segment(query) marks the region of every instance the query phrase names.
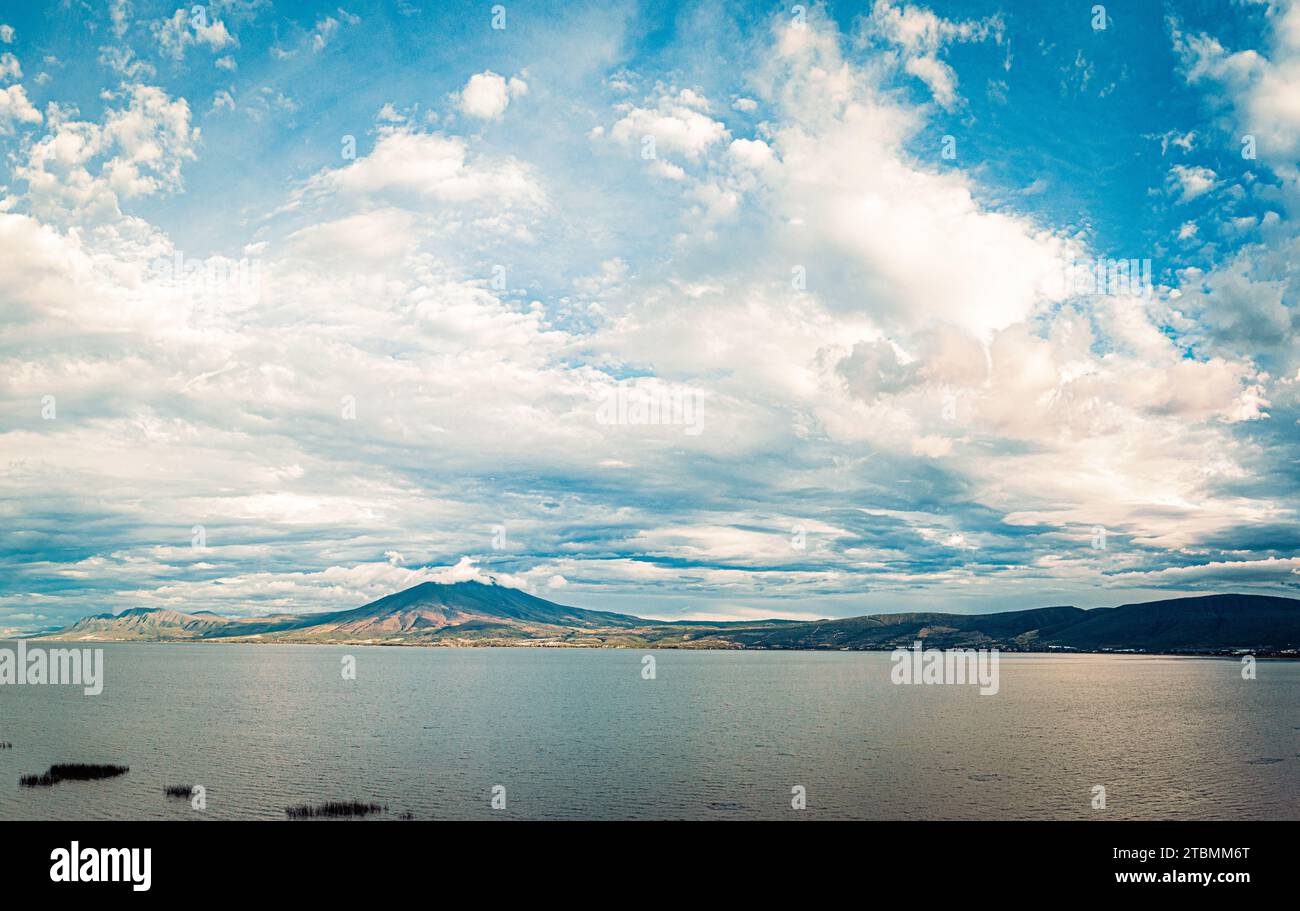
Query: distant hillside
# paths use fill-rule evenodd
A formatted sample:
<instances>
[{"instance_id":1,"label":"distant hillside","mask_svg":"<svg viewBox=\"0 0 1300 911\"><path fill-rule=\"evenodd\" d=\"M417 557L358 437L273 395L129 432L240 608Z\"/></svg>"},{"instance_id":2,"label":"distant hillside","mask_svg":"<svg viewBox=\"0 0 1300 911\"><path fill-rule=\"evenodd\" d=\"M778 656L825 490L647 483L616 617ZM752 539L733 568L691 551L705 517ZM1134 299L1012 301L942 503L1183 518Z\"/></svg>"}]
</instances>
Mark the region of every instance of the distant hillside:
<instances>
[{"instance_id":1,"label":"distant hillside","mask_svg":"<svg viewBox=\"0 0 1300 911\"><path fill-rule=\"evenodd\" d=\"M729 638L750 647L779 648L831 648L872 649L908 646L920 638L932 647L975 647L996 645L1029 648L1047 634L1054 634L1085 617L1088 612L1074 607L1049 607L1037 609L980 615L960 615L937 613L912 613L866 616L835 620L815 621L767 629L740 631L729 634Z\"/></svg>"},{"instance_id":2,"label":"distant hillside","mask_svg":"<svg viewBox=\"0 0 1300 911\"><path fill-rule=\"evenodd\" d=\"M1049 643L1083 649L1120 649L1138 646L1147 650L1176 650L1202 648L1208 644L1244 648L1266 644L1280 648L1300 646L1300 601L1288 598L1248 595L1226 594L1123 605L1115 608L1100 608L1085 612L1078 622L1044 636Z\"/></svg>"},{"instance_id":3,"label":"distant hillside","mask_svg":"<svg viewBox=\"0 0 1300 911\"><path fill-rule=\"evenodd\" d=\"M85 618L57 634L61 636L75 632L82 638L98 638L120 640L202 639L229 627L231 620L211 613L191 614L165 609L136 608L127 610L118 615L102 614Z\"/></svg>"},{"instance_id":4,"label":"distant hillside","mask_svg":"<svg viewBox=\"0 0 1300 911\"><path fill-rule=\"evenodd\" d=\"M508 587L472 582L450 584L424 583L348 611L253 618L226 618L207 611L188 613L165 609L136 609L86 618L46 638L88 641L177 641L372 642L419 645L490 645L761 649L890 649L922 640L931 647L995 647L1015 651L1084 650L1215 653L1246 649L1260 653L1300 652L1300 600L1235 594L1173 599L1089 610L1063 606L976 615L933 613L888 614L819 621L667 622L565 606Z\"/></svg>"}]
</instances>

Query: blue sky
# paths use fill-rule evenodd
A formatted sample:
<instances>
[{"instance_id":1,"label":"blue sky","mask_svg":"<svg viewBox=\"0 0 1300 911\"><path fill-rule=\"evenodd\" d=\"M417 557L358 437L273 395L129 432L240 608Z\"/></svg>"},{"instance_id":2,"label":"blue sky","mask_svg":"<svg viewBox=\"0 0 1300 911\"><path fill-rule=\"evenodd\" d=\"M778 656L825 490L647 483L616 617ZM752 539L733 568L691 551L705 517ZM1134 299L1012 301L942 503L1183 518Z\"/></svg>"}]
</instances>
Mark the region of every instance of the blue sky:
<instances>
[{"instance_id":1,"label":"blue sky","mask_svg":"<svg viewBox=\"0 0 1300 911\"><path fill-rule=\"evenodd\" d=\"M840 616L898 610L980 611L1064 603L1092 606L1214 590L1289 594L1297 585L1297 233L1292 224L1300 156L1300 8L1289 2L1053 3L662 4L504 3L504 21L489 4L224 2L185 6L132 2L12 4L0 16L0 633L32 630L96 612L149 605L245 614L346 608L421 581L493 577L565 603L666 617ZM1149 263L1150 285L1079 282L1109 258Z\"/></svg>"}]
</instances>

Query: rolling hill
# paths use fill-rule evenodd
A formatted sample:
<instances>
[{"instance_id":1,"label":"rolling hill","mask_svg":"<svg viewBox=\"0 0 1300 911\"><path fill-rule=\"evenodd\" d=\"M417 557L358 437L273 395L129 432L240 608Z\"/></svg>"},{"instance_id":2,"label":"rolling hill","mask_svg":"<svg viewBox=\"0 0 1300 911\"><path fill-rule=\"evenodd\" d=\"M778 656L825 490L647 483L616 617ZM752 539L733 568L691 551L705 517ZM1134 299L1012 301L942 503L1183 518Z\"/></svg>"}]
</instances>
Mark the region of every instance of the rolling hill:
<instances>
[{"instance_id":1,"label":"rolling hill","mask_svg":"<svg viewBox=\"0 0 1300 911\"><path fill-rule=\"evenodd\" d=\"M667 622L561 605L509 587L473 582L442 584L429 581L347 611L248 618L223 617L212 613L140 608L85 618L44 638L79 641L248 641L430 645L487 645L757 649L892 649L921 640L931 647L993 647L1016 651L1068 650L1220 653L1238 650L1280 654L1300 651L1300 599L1234 594L1179 598L1088 610L1062 606L984 614L900 613L815 621Z\"/></svg>"}]
</instances>

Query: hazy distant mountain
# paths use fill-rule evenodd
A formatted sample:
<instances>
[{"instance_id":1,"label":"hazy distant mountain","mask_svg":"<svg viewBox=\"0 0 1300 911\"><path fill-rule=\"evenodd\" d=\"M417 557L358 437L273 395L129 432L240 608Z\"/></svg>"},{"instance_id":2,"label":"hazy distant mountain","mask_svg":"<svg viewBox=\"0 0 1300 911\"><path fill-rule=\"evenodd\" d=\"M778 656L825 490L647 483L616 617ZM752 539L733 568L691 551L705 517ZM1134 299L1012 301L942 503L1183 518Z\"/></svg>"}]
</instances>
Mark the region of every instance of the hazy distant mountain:
<instances>
[{"instance_id":1,"label":"hazy distant mountain","mask_svg":"<svg viewBox=\"0 0 1300 911\"><path fill-rule=\"evenodd\" d=\"M127 610L118 615L102 614L85 618L57 634L61 636L75 632L82 638L97 638L120 640L194 639L204 638L230 626L230 620L210 612L189 614L167 609L136 608Z\"/></svg>"},{"instance_id":2,"label":"hazy distant mountain","mask_svg":"<svg viewBox=\"0 0 1300 911\"><path fill-rule=\"evenodd\" d=\"M887 614L821 621L667 622L565 606L507 587L474 582L448 584L424 583L345 612L230 619L205 611L191 614L167 609L136 609L86 618L52 635L64 640L123 641L205 640L301 642L375 642L423 645L520 645L804 649L880 649L907 646L920 639L932 647L995 647L1023 651L1060 649L1214 652L1242 649L1270 653L1300 650L1300 600L1252 595L1220 595L1175 599L1088 610L1064 606L976 615L932 613Z\"/></svg>"}]
</instances>

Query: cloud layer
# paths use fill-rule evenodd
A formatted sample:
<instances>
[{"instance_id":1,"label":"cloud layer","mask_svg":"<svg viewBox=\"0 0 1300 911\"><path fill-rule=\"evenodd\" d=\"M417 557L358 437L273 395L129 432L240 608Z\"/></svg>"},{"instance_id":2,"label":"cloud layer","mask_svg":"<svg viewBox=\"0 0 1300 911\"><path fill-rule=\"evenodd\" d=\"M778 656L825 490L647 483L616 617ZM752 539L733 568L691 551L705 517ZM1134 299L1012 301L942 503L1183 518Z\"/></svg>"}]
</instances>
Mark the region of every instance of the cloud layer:
<instances>
[{"instance_id":1,"label":"cloud layer","mask_svg":"<svg viewBox=\"0 0 1300 911\"><path fill-rule=\"evenodd\" d=\"M1131 129L1139 200L1097 198L1076 218L1051 202L1072 199L1068 168L1029 130L1021 138L1022 179L1010 183L984 145L1009 103L1050 116L1034 66L1065 73L1052 106L1093 105L1108 99L1076 76L1084 42L1098 81L1123 82L1124 50L1100 46L1086 17L1013 64L1028 23L1012 16L951 21L922 7L878 1L860 21L842 27L816 6L650 47L646 9L574 6L500 31L476 11L455 52L436 64L406 62L424 36L399 30L379 7L297 19L255 4L215 4L199 24L185 11L150 21L119 5L53 55L54 37L0 29L0 135L7 171L0 194L0 410L3 426L0 628L24 630L136 605L251 613L345 608L421 581L491 577L571 603L666 617L823 616L900 609L978 610L1057 603L1103 604L1172 592L1295 589L1297 398L1294 151L1300 123L1281 90L1295 58L1295 7L1235 8L1265 36L1260 49L1223 47L1209 22L1165 21L1174 84L1195 119ZM99 58L103 85L92 106L61 64L109 33L121 40ZM1152 212L1147 247L1116 250L1105 231Z\"/></svg>"}]
</instances>

